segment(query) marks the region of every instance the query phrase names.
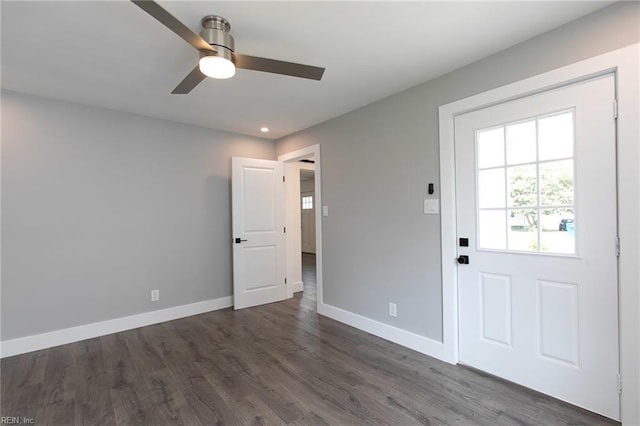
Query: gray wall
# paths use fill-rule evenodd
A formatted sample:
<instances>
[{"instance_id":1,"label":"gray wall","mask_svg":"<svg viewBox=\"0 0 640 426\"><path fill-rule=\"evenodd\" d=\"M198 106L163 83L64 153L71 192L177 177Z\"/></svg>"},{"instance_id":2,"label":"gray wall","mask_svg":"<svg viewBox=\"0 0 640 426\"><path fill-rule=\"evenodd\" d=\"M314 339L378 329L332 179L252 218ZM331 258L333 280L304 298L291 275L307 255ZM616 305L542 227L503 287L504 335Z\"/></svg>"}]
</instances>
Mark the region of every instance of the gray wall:
<instances>
[{"instance_id":1,"label":"gray wall","mask_svg":"<svg viewBox=\"0 0 640 426\"><path fill-rule=\"evenodd\" d=\"M270 141L73 104L2 91L2 340L10 339L159 309L232 295L231 269L230 156L241 156L274 159L274 143ZM150 303L150 289L160 289L160 302Z\"/></svg>"},{"instance_id":2,"label":"gray wall","mask_svg":"<svg viewBox=\"0 0 640 426\"><path fill-rule=\"evenodd\" d=\"M322 184L323 204L329 206L330 216L323 219L323 279L325 303L438 340L442 338L440 227L439 217L422 215L422 203L429 181L438 185L439 168L438 135L438 106L637 42L640 38L639 3L625 2L614 5L446 75L347 114L277 141L277 153L281 154L313 144L321 144ZM388 302L397 302L398 318L387 316Z\"/></svg>"}]
</instances>

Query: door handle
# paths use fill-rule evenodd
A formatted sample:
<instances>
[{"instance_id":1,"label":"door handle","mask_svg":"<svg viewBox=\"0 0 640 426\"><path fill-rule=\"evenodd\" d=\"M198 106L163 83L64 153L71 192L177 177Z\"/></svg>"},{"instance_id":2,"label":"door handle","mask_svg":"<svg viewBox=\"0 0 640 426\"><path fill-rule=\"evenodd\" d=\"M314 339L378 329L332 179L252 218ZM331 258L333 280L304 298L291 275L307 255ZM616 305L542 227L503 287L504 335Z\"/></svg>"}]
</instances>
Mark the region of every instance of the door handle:
<instances>
[{"instance_id":1,"label":"door handle","mask_svg":"<svg viewBox=\"0 0 640 426\"><path fill-rule=\"evenodd\" d=\"M457 258L457 262L460 264L469 264L469 256L467 255L461 255Z\"/></svg>"},{"instance_id":2,"label":"door handle","mask_svg":"<svg viewBox=\"0 0 640 426\"><path fill-rule=\"evenodd\" d=\"M235 243L238 244L242 242L244 242L248 241L247 239L235 238Z\"/></svg>"}]
</instances>

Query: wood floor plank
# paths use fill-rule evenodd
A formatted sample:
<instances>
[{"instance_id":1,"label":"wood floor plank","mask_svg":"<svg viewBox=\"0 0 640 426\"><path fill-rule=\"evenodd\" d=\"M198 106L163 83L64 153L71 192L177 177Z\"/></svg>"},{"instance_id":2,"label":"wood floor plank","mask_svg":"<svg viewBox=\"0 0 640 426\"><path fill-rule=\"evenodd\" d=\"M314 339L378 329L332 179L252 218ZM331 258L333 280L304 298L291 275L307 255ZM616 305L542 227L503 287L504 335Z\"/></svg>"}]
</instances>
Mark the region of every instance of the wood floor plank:
<instances>
[{"instance_id":1,"label":"wood floor plank","mask_svg":"<svg viewBox=\"0 0 640 426\"><path fill-rule=\"evenodd\" d=\"M229 405L207 381L203 378L194 378L190 387L184 390L188 405L193 411L195 415L202 424L213 425L241 425L242 423L236 414Z\"/></svg>"},{"instance_id":2,"label":"wood floor plank","mask_svg":"<svg viewBox=\"0 0 640 426\"><path fill-rule=\"evenodd\" d=\"M64 400L59 400L51 404L45 406L38 415L37 419L37 423L52 425L69 425L74 423L75 419L75 402L71 399L66 399Z\"/></svg>"},{"instance_id":3,"label":"wood floor plank","mask_svg":"<svg viewBox=\"0 0 640 426\"><path fill-rule=\"evenodd\" d=\"M0 389L4 392L26 386L38 384L44 380L46 363L49 351L36 351L21 357L12 357L0 370L0 377L2 385Z\"/></svg>"},{"instance_id":4,"label":"wood floor plank","mask_svg":"<svg viewBox=\"0 0 640 426\"><path fill-rule=\"evenodd\" d=\"M76 391L74 420L76 424L107 425L114 424L113 409L109 392L104 391L110 387L110 372L108 363L105 359L100 338L82 341L70 346L75 360L74 383Z\"/></svg>"},{"instance_id":5,"label":"wood floor plank","mask_svg":"<svg viewBox=\"0 0 640 426\"><path fill-rule=\"evenodd\" d=\"M141 403L150 414L148 417L148 424L189 424L194 418L189 416L189 412L184 410L188 405L184 387L180 386L175 376L169 368L166 368L161 370L157 370L142 377L135 388L137 392L142 398Z\"/></svg>"},{"instance_id":6,"label":"wood floor plank","mask_svg":"<svg viewBox=\"0 0 640 426\"><path fill-rule=\"evenodd\" d=\"M270 424L277 423L290 423L303 416L303 412L296 400L291 398L283 399L284 391L277 383L265 380L260 376L256 376L245 371L231 373L224 369L212 364L198 363L198 366L211 385L220 392L224 399L234 407L239 408L239 414L244 414L243 406L247 403L254 407L253 411L257 415L250 415L247 419L258 417L262 420L271 419Z\"/></svg>"},{"instance_id":7,"label":"wood floor plank","mask_svg":"<svg viewBox=\"0 0 640 426\"><path fill-rule=\"evenodd\" d=\"M490 375L462 366L452 366L316 314L315 256L303 254L304 291L285 301L243 310L225 309L0 360L0 415L32 417L37 424L68 425L309 425L600 425L616 425L613 421Z\"/></svg>"},{"instance_id":8,"label":"wood floor plank","mask_svg":"<svg viewBox=\"0 0 640 426\"><path fill-rule=\"evenodd\" d=\"M124 334L124 338L137 370L142 373L149 373L167 368L162 359L156 351L152 344L141 329L129 330Z\"/></svg>"},{"instance_id":9,"label":"wood floor plank","mask_svg":"<svg viewBox=\"0 0 640 426\"><path fill-rule=\"evenodd\" d=\"M58 403L62 403L60 409L66 410L67 403L74 400L76 392L74 380L75 368L75 362L70 345L65 345L48 349L47 359L44 373L45 377L43 381L42 394L42 400L45 406L52 406Z\"/></svg>"},{"instance_id":10,"label":"wood floor plank","mask_svg":"<svg viewBox=\"0 0 640 426\"><path fill-rule=\"evenodd\" d=\"M309 412L303 416L303 417L292 423L289 423L293 426L331 426L327 422L314 412Z\"/></svg>"},{"instance_id":11,"label":"wood floor plank","mask_svg":"<svg viewBox=\"0 0 640 426\"><path fill-rule=\"evenodd\" d=\"M0 396L3 400L0 404L0 416L4 416L34 419L40 419L42 411L45 405L43 401L45 394L42 390L44 384L40 384L32 385L17 389L13 389L9 392L3 392Z\"/></svg>"}]
</instances>

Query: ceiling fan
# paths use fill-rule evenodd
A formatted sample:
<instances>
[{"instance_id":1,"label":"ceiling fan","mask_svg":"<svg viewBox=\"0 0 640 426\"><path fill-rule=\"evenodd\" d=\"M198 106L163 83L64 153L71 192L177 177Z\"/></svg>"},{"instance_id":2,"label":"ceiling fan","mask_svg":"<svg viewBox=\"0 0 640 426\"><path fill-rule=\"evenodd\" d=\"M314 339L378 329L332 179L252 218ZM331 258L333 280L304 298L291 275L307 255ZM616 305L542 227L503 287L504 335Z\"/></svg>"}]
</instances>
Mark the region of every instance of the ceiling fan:
<instances>
[{"instance_id":1,"label":"ceiling fan","mask_svg":"<svg viewBox=\"0 0 640 426\"><path fill-rule=\"evenodd\" d=\"M239 54L234 51L234 40L230 33L230 24L225 18L215 15L208 15L202 18L201 23L203 28L199 35L192 31L153 0L130 0L150 15L186 41L192 46L199 51L200 57L199 64L178 84L171 94L187 94L208 76L215 78L229 78L235 74L235 67L239 68L291 76L315 80L321 80L324 72L324 68L258 57Z\"/></svg>"}]
</instances>

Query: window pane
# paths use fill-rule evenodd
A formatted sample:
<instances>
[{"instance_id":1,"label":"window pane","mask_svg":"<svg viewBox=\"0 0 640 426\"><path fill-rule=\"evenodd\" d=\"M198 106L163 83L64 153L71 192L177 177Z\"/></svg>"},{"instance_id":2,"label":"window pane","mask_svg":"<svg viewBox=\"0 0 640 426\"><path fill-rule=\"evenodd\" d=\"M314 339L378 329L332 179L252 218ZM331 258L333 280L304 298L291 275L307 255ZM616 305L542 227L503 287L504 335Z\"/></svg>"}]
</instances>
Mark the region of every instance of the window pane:
<instances>
[{"instance_id":1,"label":"window pane","mask_svg":"<svg viewBox=\"0 0 640 426\"><path fill-rule=\"evenodd\" d=\"M574 218L573 209L556 209L554 210L542 210L541 214L542 218L541 224L542 228L541 238L542 240L542 251L552 253L575 254L575 231L576 233Z\"/></svg>"},{"instance_id":2,"label":"window pane","mask_svg":"<svg viewBox=\"0 0 640 426\"><path fill-rule=\"evenodd\" d=\"M506 210L481 210L479 213L479 223L478 234L479 248L492 249L506 249Z\"/></svg>"},{"instance_id":3,"label":"window pane","mask_svg":"<svg viewBox=\"0 0 640 426\"><path fill-rule=\"evenodd\" d=\"M507 173L509 197L508 202L510 207L535 207L537 204L537 174L535 165L529 165L525 166L507 167Z\"/></svg>"},{"instance_id":4,"label":"window pane","mask_svg":"<svg viewBox=\"0 0 640 426\"><path fill-rule=\"evenodd\" d=\"M574 170L574 110L568 110L529 120L476 131L477 179L478 249L509 250L534 253L576 254L574 218L575 205Z\"/></svg>"},{"instance_id":5,"label":"window pane","mask_svg":"<svg viewBox=\"0 0 640 426\"><path fill-rule=\"evenodd\" d=\"M477 146L478 168L485 168L505 165L504 164L504 127L485 130L481 130L477 132Z\"/></svg>"},{"instance_id":6,"label":"window pane","mask_svg":"<svg viewBox=\"0 0 640 426\"><path fill-rule=\"evenodd\" d=\"M311 196L303 196L302 199L302 209L305 210L309 209L313 209L313 197Z\"/></svg>"},{"instance_id":7,"label":"window pane","mask_svg":"<svg viewBox=\"0 0 640 426\"><path fill-rule=\"evenodd\" d=\"M573 111L564 113L539 119L538 123L539 141L539 160L545 160L561 158L568 158L573 156L574 134Z\"/></svg>"},{"instance_id":8,"label":"window pane","mask_svg":"<svg viewBox=\"0 0 640 426\"><path fill-rule=\"evenodd\" d=\"M508 212L509 233L508 238L508 248L511 250L526 251L537 251L538 245L537 220L536 210L531 209L525 210L512 210Z\"/></svg>"},{"instance_id":9,"label":"window pane","mask_svg":"<svg viewBox=\"0 0 640 426\"><path fill-rule=\"evenodd\" d=\"M536 162L536 129L535 120L525 122L506 126L507 164L514 164Z\"/></svg>"},{"instance_id":10,"label":"window pane","mask_svg":"<svg viewBox=\"0 0 640 426\"><path fill-rule=\"evenodd\" d=\"M541 206L558 206L573 205L574 201L573 168L573 160L567 160L563 161L557 161L540 164Z\"/></svg>"},{"instance_id":11,"label":"window pane","mask_svg":"<svg viewBox=\"0 0 640 426\"><path fill-rule=\"evenodd\" d=\"M505 207L505 179L503 167L498 169L484 170L478 171L478 183L479 205L480 208L494 208Z\"/></svg>"}]
</instances>

